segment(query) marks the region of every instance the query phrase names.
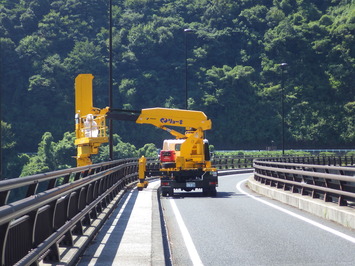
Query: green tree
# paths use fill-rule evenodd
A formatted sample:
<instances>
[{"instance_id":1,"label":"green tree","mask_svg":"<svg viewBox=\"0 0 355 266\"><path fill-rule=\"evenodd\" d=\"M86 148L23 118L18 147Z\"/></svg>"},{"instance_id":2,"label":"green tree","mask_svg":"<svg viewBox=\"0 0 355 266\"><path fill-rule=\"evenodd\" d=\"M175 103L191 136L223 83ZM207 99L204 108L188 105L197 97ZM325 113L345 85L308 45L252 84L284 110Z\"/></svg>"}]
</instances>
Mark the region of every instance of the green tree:
<instances>
[{"instance_id":1,"label":"green tree","mask_svg":"<svg viewBox=\"0 0 355 266\"><path fill-rule=\"evenodd\" d=\"M38 144L38 151L36 155L31 157L29 163L25 165L22 171L21 176L25 176L32 175L45 172L48 172L55 169L55 160L53 146L53 138L51 133L50 132L46 132L42 137L42 141Z\"/></svg>"},{"instance_id":2,"label":"green tree","mask_svg":"<svg viewBox=\"0 0 355 266\"><path fill-rule=\"evenodd\" d=\"M133 109L138 110L155 106L183 108L185 100L185 36L187 41L188 85L189 108L205 111L208 116L212 118L214 127L208 136L217 148L263 148L280 139L281 108L280 63L285 62L289 65L285 74L285 99L286 141L293 147L324 147L328 145L336 147L354 147L352 104L355 100L354 75L355 40L354 33L355 10L353 1L315 0L306 1L294 0L237 0L180 0L164 1L129 0L113 3L113 68L114 108ZM35 152L44 132L51 132L53 139L60 139L64 133L73 130L74 103L73 82L78 73L92 73L94 77L94 105L98 107L108 106L108 2L104 0L40 0L2 0L0 6L1 98L2 120L11 124L17 145L12 149L18 154ZM143 138L140 128L127 122L114 125L114 130L126 141L139 148L150 142L160 147L164 133L148 125ZM193 33L185 35L184 28L194 29ZM127 154L137 149L123 148Z\"/></svg>"},{"instance_id":3,"label":"green tree","mask_svg":"<svg viewBox=\"0 0 355 266\"><path fill-rule=\"evenodd\" d=\"M27 163L29 159L29 157L23 154L17 154L16 149L16 145L15 136L12 130L11 125L1 120L1 163L0 161L1 169L1 179L6 179L20 176L20 169L22 169L23 165Z\"/></svg>"},{"instance_id":4,"label":"green tree","mask_svg":"<svg viewBox=\"0 0 355 266\"><path fill-rule=\"evenodd\" d=\"M74 140L74 133L68 132L64 133L63 139L58 141L56 144L51 133L46 131L42 137L41 141L38 145L38 150L36 154L30 157L29 162L24 166L22 171L21 176L27 176L56 170L74 167L75 163L74 157L75 153Z\"/></svg>"},{"instance_id":5,"label":"green tree","mask_svg":"<svg viewBox=\"0 0 355 266\"><path fill-rule=\"evenodd\" d=\"M55 159L56 165L56 169L62 169L71 168L76 166L75 155L76 155L76 151L74 143L75 137L75 133L73 132L65 132L62 139L55 143L54 148Z\"/></svg>"},{"instance_id":6,"label":"green tree","mask_svg":"<svg viewBox=\"0 0 355 266\"><path fill-rule=\"evenodd\" d=\"M152 143L148 143L146 144L138 150L139 157L143 156L148 157L152 157L154 158L158 156L158 151L156 146Z\"/></svg>"}]
</instances>

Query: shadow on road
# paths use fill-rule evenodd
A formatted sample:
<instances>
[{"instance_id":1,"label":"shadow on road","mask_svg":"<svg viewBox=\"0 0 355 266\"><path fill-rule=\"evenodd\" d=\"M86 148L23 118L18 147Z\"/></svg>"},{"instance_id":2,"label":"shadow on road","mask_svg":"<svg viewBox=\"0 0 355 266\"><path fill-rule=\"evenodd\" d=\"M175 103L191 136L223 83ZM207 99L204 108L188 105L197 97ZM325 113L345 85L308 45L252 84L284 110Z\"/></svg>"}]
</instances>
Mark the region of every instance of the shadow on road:
<instances>
[{"instance_id":1,"label":"shadow on road","mask_svg":"<svg viewBox=\"0 0 355 266\"><path fill-rule=\"evenodd\" d=\"M240 194L233 192L217 192L217 195L215 196L207 196L203 195L202 191L199 191L195 192L174 192L174 196L170 198L178 199L191 198L230 198L238 196L245 196L244 194Z\"/></svg>"},{"instance_id":2,"label":"shadow on road","mask_svg":"<svg viewBox=\"0 0 355 266\"><path fill-rule=\"evenodd\" d=\"M101 265L111 265L113 263L118 249L125 231L129 220L139 192L135 189L130 192L125 193L118 206L111 216L107 221L96 238L92 241L90 245L77 265L88 265L91 263L94 265L97 263ZM90 262L94 260L95 262Z\"/></svg>"}]
</instances>

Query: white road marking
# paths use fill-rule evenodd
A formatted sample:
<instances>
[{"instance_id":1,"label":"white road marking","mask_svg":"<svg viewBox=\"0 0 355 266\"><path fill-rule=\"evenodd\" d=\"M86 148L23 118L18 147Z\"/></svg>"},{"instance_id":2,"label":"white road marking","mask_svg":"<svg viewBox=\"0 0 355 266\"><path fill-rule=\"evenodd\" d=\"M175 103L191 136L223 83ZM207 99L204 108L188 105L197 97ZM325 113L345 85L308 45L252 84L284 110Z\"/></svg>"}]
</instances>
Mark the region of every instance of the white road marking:
<instances>
[{"instance_id":1,"label":"white road marking","mask_svg":"<svg viewBox=\"0 0 355 266\"><path fill-rule=\"evenodd\" d=\"M169 202L170 201L171 206L176 218L176 220L180 229L182 235L191 260L192 260L194 266L195 265L203 265L203 264L196 249L191 237L185 224L180 213L174 200L170 198Z\"/></svg>"},{"instance_id":2,"label":"white road marking","mask_svg":"<svg viewBox=\"0 0 355 266\"><path fill-rule=\"evenodd\" d=\"M260 202L280 211L292 216L303 221L313 225L319 228L328 232L344 239L353 243L355 243L355 238L340 232L336 230L326 226L307 218L300 215L294 213L290 211L271 203L259 198L252 195L244 191L241 187L242 183L246 182L247 179L245 179L236 184L236 188L242 193Z\"/></svg>"}]
</instances>

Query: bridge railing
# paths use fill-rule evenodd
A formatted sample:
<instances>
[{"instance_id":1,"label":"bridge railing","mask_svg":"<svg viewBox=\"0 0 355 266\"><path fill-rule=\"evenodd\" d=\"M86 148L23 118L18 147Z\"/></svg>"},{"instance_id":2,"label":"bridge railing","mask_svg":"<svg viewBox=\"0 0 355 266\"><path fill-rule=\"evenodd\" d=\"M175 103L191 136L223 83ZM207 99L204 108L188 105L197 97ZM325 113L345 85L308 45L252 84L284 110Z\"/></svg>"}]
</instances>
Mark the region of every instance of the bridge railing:
<instances>
[{"instance_id":1,"label":"bridge railing","mask_svg":"<svg viewBox=\"0 0 355 266\"><path fill-rule=\"evenodd\" d=\"M60 247L71 248L75 249L75 256L80 255L79 249L85 248L114 209L127 186L137 181L138 159L126 159L30 176L0 181L0 265L37 265L41 261L52 263L63 262L63 256L60 251ZM313 158L293 158L268 158L267 161L274 160L277 165L258 159L254 162L256 177L262 182L287 189L301 190L305 193L313 193L314 197L326 194L325 199L333 198L335 187L341 187L343 192L338 198L340 204L349 203L353 196L353 192L354 184L348 180L339 182L332 176L325 181L324 177L317 176L303 177L302 173L292 176L287 171L297 171L302 169L297 166L294 170L287 165L292 160L308 162ZM254 157L238 157L213 158L213 165L219 169L252 168ZM337 159L318 159L320 164L339 165L354 164L354 157ZM156 159L148 159L147 169L158 170L159 164ZM316 174L325 174L319 171L331 171L331 169L313 167L312 171ZM264 167L274 168L281 174L275 176L270 169ZM322 179L325 190L318 189ZM348 175L349 167L345 167L344 176ZM280 160L288 160L281 164ZM303 183L309 185L302 188ZM310 186L318 186L317 190ZM90 231L90 227L95 229ZM76 243L81 243L79 247Z\"/></svg>"},{"instance_id":2,"label":"bridge railing","mask_svg":"<svg viewBox=\"0 0 355 266\"><path fill-rule=\"evenodd\" d=\"M59 247L63 246L69 247L74 245L74 235L81 236L85 228L90 226L93 222L113 200L129 184L137 180L138 164L138 159L125 159L86 166L30 176L0 181L0 265L37 265L39 260L54 262L60 262ZM156 167L156 163L148 161L148 167ZM104 220L109 216L110 212L104 215Z\"/></svg>"},{"instance_id":3,"label":"bridge railing","mask_svg":"<svg viewBox=\"0 0 355 266\"><path fill-rule=\"evenodd\" d=\"M355 156L300 156L268 157L242 156L225 156L223 157L214 157L212 161L212 165L218 169L223 170L232 169L249 168L253 168L253 161L256 159L260 160L264 160L276 162L282 162L295 163L308 164L336 166L348 166L355 165Z\"/></svg>"},{"instance_id":4,"label":"bridge railing","mask_svg":"<svg viewBox=\"0 0 355 266\"><path fill-rule=\"evenodd\" d=\"M226 157L216 157L212 159L212 163L213 167L215 167L220 170L234 169L247 168L251 168L253 167L253 163L254 157L235 156L230 156Z\"/></svg>"},{"instance_id":5,"label":"bridge railing","mask_svg":"<svg viewBox=\"0 0 355 266\"><path fill-rule=\"evenodd\" d=\"M334 157L329 157L322 160L315 158L310 158L299 160L299 158L288 158L258 159L254 160L254 179L266 185L312 197L321 199L327 202L332 202L336 203L340 206L354 206L355 198L355 171L354 158ZM309 164L309 162L315 162L320 164Z\"/></svg>"},{"instance_id":6,"label":"bridge railing","mask_svg":"<svg viewBox=\"0 0 355 266\"><path fill-rule=\"evenodd\" d=\"M291 156L289 157L285 156L283 157L259 158L268 161L281 162L295 163L308 164L320 165L337 166L351 166L355 165L355 157L353 156Z\"/></svg>"}]
</instances>

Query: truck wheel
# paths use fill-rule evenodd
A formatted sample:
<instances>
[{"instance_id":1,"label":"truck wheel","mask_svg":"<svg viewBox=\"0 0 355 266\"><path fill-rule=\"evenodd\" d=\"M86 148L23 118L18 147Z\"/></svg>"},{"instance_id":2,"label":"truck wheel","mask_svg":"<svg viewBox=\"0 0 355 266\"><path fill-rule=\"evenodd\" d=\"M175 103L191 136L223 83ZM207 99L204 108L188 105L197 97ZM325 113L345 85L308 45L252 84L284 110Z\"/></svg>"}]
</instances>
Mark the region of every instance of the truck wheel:
<instances>
[{"instance_id":1,"label":"truck wheel","mask_svg":"<svg viewBox=\"0 0 355 266\"><path fill-rule=\"evenodd\" d=\"M162 189L162 191L161 192L163 197L167 197L168 191L166 189Z\"/></svg>"},{"instance_id":2,"label":"truck wheel","mask_svg":"<svg viewBox=\"0 0 355 266\"><path fill-rule=\"evenodd\" d=\"M161 193L163 197L167 197L169 195L171 197L175 196L174 195L174 189L172 188L165 188L167 187L161 189Z\"/></svg>"},{"instance_id":3,"label":"truck wheel","mask_svg":"<svg viewBox=\"0 0 355 266\"><path fill-rule=\"evenodd\" d=\"M204 196L208 196L209 192L209 188L204 188L203 187L202 192Z\"/></svg>"},{"instance_id":4,"label":"truck wheel","mask_svg":"<svg viewBox=\"0 0 355 266\"><path fill-rule=\"evenodd\" d=\"M217 195L217 192L215 187L213 188L203 188L203 195L206 196L211 196L213 197Z\"/></svg>"},{"instance_id":5,"label":"truck wheel","mask_svg":"<svg viewBox=\"0 0 355 266\"><path fill-rule=\"evenodd\" d=\"M169 168L175 168L176 166L176 164L171 162L167 162L169 163L162 163L162 168L166 168L164 169Z\"/></svg>"},{"instance_id":6,"label":"truck wheel","mask_svg":"<svg viewBox=\"0 0 355 266\"><path fill-rule=\"evenodd\" d=\"M210 195L213 197L217 196L217 191L215 187L213 188L211 188L210 191Z\"/></svg>"}]
</instances>

